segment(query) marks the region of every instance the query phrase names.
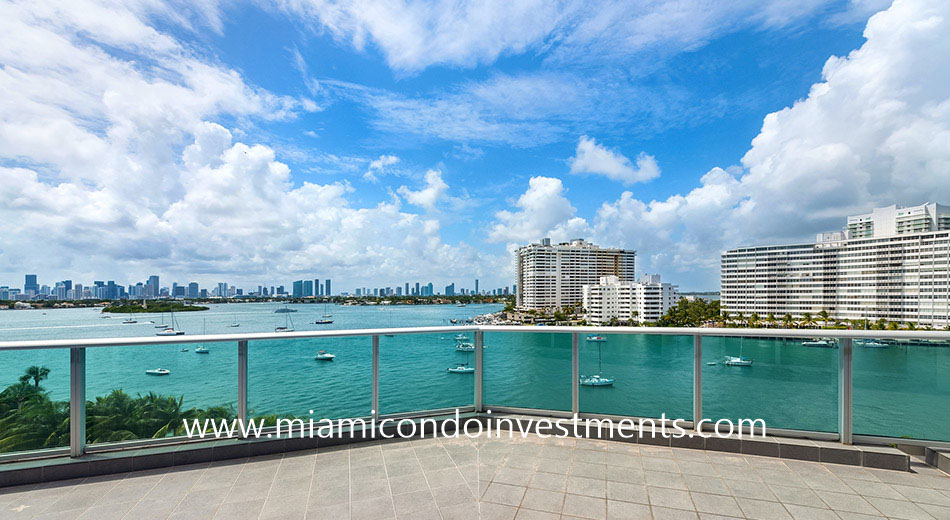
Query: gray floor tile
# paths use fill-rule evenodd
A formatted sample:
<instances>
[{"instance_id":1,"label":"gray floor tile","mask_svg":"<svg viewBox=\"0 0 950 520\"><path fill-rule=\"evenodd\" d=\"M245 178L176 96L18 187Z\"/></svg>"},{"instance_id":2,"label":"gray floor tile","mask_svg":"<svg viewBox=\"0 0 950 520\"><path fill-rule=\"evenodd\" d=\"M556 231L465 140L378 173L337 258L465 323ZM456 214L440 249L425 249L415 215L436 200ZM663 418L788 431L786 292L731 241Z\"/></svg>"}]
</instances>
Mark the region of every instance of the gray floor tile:
<instances>
[{"instance_id":1,"label":"gray floor tile","mask_svg":"<svg viewBox=\"0 0 950 520\"><path fill-rule=\"evenodd\" d=\"M563 515L573 516L586 519L601 520L606 518L606 500L602 498L596 498L569 494L565 496L564 505L562 512Z\"/></svg>"},{"instance_id":2,"label":"gray floor tile","mask_svg":"<svg viewBox=\"0 0 950 520\"><path fill-rule=\"evenodd\" d=\"M522 509L529 509L554 513L560 513L563 507L565 495L566 494L559 492L528 488L524 496L521 505Z\"/></svg>"},{"instance_id":3,"label":"gray floor tile","mask_svg":"<svg viewBox=\"0 0 950 520\"><path fill-rule=\"evenodd\" d=\"M494 482L489 485L480 501L512 506L519 506L526 491L525 487L511 485Z\"/></svg>"},{"instance_id":4,"label":"gray floor tile","mask_svg":"<svg viewBox=\"0 0 950 520\"><path fill-rule=\"evenodd\" d=\"M607 520L652 520L652 514L649 506L645 504L611 500L607 500Z\"/></svg>"}]
</instances>

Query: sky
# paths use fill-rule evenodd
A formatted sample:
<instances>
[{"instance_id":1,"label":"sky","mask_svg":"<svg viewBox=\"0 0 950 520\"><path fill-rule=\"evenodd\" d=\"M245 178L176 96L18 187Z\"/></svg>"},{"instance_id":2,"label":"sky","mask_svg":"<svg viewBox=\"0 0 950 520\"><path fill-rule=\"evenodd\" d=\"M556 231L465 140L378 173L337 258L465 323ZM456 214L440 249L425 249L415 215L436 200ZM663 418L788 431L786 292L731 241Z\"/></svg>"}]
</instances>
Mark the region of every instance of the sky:
<instances>
[{"instance_id":1,"label":"sky","mask_svg":"<svg viewBox=\"0 0 950 520\"><path fill-rule=\"evenodd\" d=\"M472 1L322 1L12 0L0 5L0 189L0 285L21 286L24 273L36 273L43 282L111 279L133 283L159 273L164 281L279 285L301 278L332 278L337 292L418 281L488 289L514 284L514 248L541 239L585 238L602 246L637 249L639 272L658 273L684 290L718 290L720 251L745 245L808 241L818 232L842 228L845 216L890 204L950 203L950 3L943 0L876 0Z\"/></svg>"}]
</instances>

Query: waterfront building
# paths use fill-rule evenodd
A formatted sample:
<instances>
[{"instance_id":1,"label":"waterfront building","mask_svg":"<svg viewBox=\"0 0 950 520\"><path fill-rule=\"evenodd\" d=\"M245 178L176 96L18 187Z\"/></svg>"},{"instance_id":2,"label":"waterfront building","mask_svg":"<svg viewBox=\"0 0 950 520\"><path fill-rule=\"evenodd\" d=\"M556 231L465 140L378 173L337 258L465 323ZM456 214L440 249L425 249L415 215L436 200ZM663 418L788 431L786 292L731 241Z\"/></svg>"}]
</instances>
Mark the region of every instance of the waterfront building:
<instances>
[{"instance_id":1,"label":"waterfront building","mask_svg":"<svg viewBox=\"0 0 950 520\"><path fill-rule=\"evenodd\" d=\"M187 294L189 298L198 298L200 293L199 290L199 284L196 282L190 282L188 285L188 289Z\"/></svg>"},{"instance_id":2,"label":"waterfront building","mask_svg":"<svg viewBox=\"0 0 950 520\"><path fill-rule=\"evenodd\" d=\"M146 292L145 296L149 298L156 298L160 296L160 279L158 275L150 275L146 283Z\"/></svg>"},{"instance_id":3,"label":"waterfront building","mask_svg":"<svg viewBox=\"0 0 950 520\"><path fill-rule=\"evenodd\" d=\"M616 276L620 281L631 282L635 281L635 250L602 248L581 238L553 245L548 237L538 243L520 247L517 251L517 304L518 309L558 309L583 302L583 286L597 284L602 276Z\"/></svg>"},{"instance_id":4,"label":"waterfront building","mask_svg":"<svg viewBox=\"0 0 950 520\"><path fill-rule=\"evenodd\" d=\"M787 313L798 320L808 314L816 317L824 311L833 320L881 320L941 327L950 326L950 207L930 203L913 207L891 206L848 217L845 230L817 234L816 243L744 247L723 252L721 258L721 309L732 314L784 317Z\"/></svg>"},{"instance_id":5,"label":"waterfront building","mask_svg":"<svg viewBox=\"0 0 950 520\"><path fill-rule=\"evenodd\" d=\"M445 289L445 295L448 296L454 296L455 294L455 286L454 282L444 287L446 288Z\"/></svg>"},{"instance_id":6,"label":"waterfront building","mask_svg":"<svg viewBox=\"0 0 950 520\"><path fill-rule=\"evenodd\" d=\"M324 295L327 296L332 296L331 281L331 279L327 279L325 280L324 289Z\"/></svg>"},{"instance_id":7,"label":"waterfront building","mask_svg":"<svg viewBox=\"0 0 950 520\"><path fill-rule=\"evenodd\" d=\"M303 280L293 281L292 288L292 297L297 298L302 297L303 293Z\"/></svg>"},{"instance_id":8,"label":"waterfront building","mask_svg":"<svg viewBox=\"0 0 950 520\"><path fill-rule=\"evenodd\" d=\"M585 318L590 324L601 325L615 319L624 322L634 320L640 323L657 321L679 300L678 287L672 284L661 282L660 275L644 275L636 282L623 281L617 276L602 276L597 284L585 285L583 289L583 304L585 311Z\"/></svg>"},{"instance_id":9,"label":"waterfront building","mask_svg":"<svg viewBox=\"0 0 950 520\"><path fill-rule=\"evenodd\" d=\"M303 280L302 295L304 297L309 297L314 296L314 284L312 280Z\"/></svg>"}]
</instances>

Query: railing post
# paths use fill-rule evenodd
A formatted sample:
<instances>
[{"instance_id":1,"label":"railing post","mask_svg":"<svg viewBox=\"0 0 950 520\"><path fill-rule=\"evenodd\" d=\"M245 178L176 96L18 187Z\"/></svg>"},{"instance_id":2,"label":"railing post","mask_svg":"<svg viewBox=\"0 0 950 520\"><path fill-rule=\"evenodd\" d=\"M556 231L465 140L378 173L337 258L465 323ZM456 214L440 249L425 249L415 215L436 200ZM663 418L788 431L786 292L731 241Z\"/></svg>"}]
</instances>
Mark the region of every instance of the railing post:
<instances>
[{"instance_id":1,"label":"railing post","mask_svg":"<svg viewBox=\"0 0 950 520\"><path fill-rule=\"evenodd\" d=\"M572 406L572 414L579 414L579 380L580 376L579 371L579 348L578 343L579 337L578 333L572 333Z\"/></svg>"},{"instance_id":2,"label":"railing post","mask_svg":"<svg viewBox=\"0 0 950 520\"><path fill-rule=\"evenodd\" d=\"M248 397L247 393L248 387L248 342L246 341L238 341L237 376L238 381L237 408L238 419L242 425L246 423L248 414Z\"/></svg>"},{"instance_id":3,"label":"railing post","mask_svg":"<svg viewBox=\"0 0 950 520\"><path fill-rule=\"evenodd\" d=\"M70 457L79 457L84 454L86 446L86 403L85 392L86 388L85 355L85 348L79 347L70 349Z\"/></svg>"},{"instance_id":4,"label":"railing post","mask_svg":"<svg viewBox=\"0 0 950 520\"><path fill-rule=\"evenodd\" d=\"M483 412L483 352L484 332L480 330L475 332L474 340L475 350L475 364L474 403L474 408L477 413Z\"/></svg>"},{"instance_id":5,"label":"railing post","mask_svg":"<svg viewBox=\"0 0 950 520\"><path fill-rule=\"evenodd\" d=\"M841 338L839 345L839 365L838 370L839 376L838 383L839 405L838 410L840 443L852 445L853 423L853 384L852 380L853 374L853 361L852 338Z\"/></svg>"},{"instance_id":6,"label":"railing post","mask_svg":"<svg viewBox=\"0 0 950 520\"><path fill-rule=\"evenodd\" d=\"M371 410L373 422L374 421L378 420L379 414L379 335L372 335L372 375Z\"/></svg>"},{"instance_id":7,"label":"railing post","mask_svg":"<svg viewBox=\"0 0 950 520\"><path fill-rule=\"evenodd\" d=\"M693 344L694 348L693 357L693 418L694 430L700 431L700 422L703 417L702 388L702 336L697 334L693 338Z\"/></svg>"}]
</instances>

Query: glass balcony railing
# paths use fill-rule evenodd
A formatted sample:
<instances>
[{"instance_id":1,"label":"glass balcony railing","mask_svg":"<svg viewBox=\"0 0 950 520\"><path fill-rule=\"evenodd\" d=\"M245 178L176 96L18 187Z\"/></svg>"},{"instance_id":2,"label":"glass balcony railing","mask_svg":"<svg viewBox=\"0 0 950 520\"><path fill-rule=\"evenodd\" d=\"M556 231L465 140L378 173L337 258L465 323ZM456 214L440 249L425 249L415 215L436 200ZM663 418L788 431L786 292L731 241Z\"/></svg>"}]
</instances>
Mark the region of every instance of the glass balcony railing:
<instances>
[{"instance_id":1,"label":"glass balcony railing","mask_svg":"<svg viewBox=\"0 0 950 520\"><path fill-rule=\"evenodd\" d=\"M761 418L771 428L825 432L836 432L838 427L838 345L836 341L821 338L751 337L703 337L702 360L703 410L705 416L711 420L745 418ZM729 362L735 358L745 358L750 364Z\"/></svg>"},{"instance_id":2,"label":"glass balcony railing","mask_svg":"<svg viewBox=\"0 0 950 520\"><path fill-rule=\"evenodd\" d=\"M486 346L484 353L484 404L492 406L570 412L572 408L572 335L558 333L486 332L484 342Z\"/></svg>"},{"instance_id":3,"label":"glass balcony railing","mask_svg":"<svg viewBox=\"0 0 950 520\"><path fill-rule=\"evenodd\" d=\"M950 441L950 420L944 412L950 403L950 333L934 331L804 331L716 329L466 326L400 329L342 330L230 335L1 342L0 351L0 461L42 456L52 450L79 456L88 450L101 451L130 443L181 442L181 419L266 417L330 419L436 415L455 408L465 412L506 411L648 418L763 419L771 432L786 435L880 443ZM168 375L145 374L161 367Z\"/></svg>"},{"instance_id":4,"label":"glass balcony railing","mask_svg":"<svg viewBox=\"0 0 950 520\"><path fill-rule=\"evenodd\" d=\"M581 334L579 338L579 411L584 413L656 418L662 416L692 420L692 398L693 336L606 334Z\"/></svg>"},{"instance_id":5,"label":"glass balcony railing","mask_svg":"<svg viewBox=\"0 0 950 520\"><path fill-rule=\"evenodd\" d=\"M950 414L946 413L950 400L950 341L930 341L908 340L898 341L854 340L854 430L856 434L942 441L950 441Z\"/></svg>"}]
</instances>

